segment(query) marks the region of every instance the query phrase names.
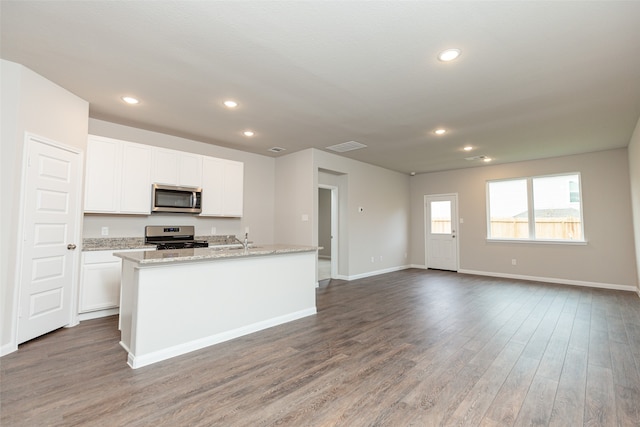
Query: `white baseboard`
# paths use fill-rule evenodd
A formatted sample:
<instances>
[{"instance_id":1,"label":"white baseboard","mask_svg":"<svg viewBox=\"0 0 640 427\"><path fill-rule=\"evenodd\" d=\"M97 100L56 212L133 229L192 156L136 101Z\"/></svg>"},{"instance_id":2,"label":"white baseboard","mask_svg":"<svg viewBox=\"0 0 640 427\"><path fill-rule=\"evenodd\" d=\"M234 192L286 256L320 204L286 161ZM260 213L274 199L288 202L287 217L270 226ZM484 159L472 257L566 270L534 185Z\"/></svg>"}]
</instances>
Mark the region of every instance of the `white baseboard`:
<instances>
[{"instance_id":1,"label":"white baseboard","mask_svg":"<svg viewBox=\"0 0 640 427\"><path fill-rule=\"evenodd\" d=\"M313 315L317 313L316 306L310 308L252 324L243 327L195 340L158 351L136 357L129 353L127 362L131 368L135 369L204 348L213 345L233 339L265 329L305 317ZM124 343L119 343L125 348Z\"/></svg>"},{"instance_id":2,"label":"white baseboard","mask_svg":"<svg viewBox=\"0 0 640 427\"><path fill-rule=\"evenodd\" d=\"M343 280L348 280L348 281L360 279L379 275L397 271L404 270L410 268L410 266L406 265L404 266L400 266L368 272L355 275L347 276L343 276L340 278L344 277Z\"/></svg>"},{"instance_id":3,"label":"white baseboard","mask_svg":"<svg viewBox=\"0 0 640 427\"><path fill-rule=\"evenodd\" d=\"M457 273L476 275L495 277L514 279L550 283L597 288L626 291L639 292L636 287L628 285L614 284L607 283L572 280L567 279L532 276L503 273L490 272L473 270L460 269Z\"/></svg>"},{"instance_id":4,"label":"white baseboard","mask_svg":"<svg viewBox=\"0 0 640 427\"><path fill-rule=\"evenodd\" d=\"M6 344L1 346L0 349L0 357L1 357L14 352L18 350L18 346L13 343L8 343Z\"/></svg>"},{"instance_id":5,"label":"white baseboard","mask_svg":"<svg viewBox=\"0 0 640 427\"><path fill-rule=\"evenodd\" d=\"M82 313L78 314L78 320L81 321L89 320L119 314L119 308L111 308L113 309L108 309L89 312Z\"/></svg>"}]
</instances>

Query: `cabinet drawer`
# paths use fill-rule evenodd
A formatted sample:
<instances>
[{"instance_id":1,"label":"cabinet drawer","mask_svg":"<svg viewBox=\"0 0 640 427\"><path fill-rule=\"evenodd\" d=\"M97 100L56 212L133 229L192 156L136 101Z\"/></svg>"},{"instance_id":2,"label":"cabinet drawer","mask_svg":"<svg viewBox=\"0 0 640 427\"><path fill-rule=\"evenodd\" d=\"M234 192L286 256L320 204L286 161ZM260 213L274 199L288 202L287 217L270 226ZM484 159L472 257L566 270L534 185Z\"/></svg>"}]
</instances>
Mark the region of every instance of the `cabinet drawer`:
<instances>
[{"instance_id":1,"label":"cabinet drawer","mask_svg":"<svg viewBox=\"0 0 640 427\"><path fill-rule=\"evenodd\" d=\"M120 258L113 256L113 253L119 251L108 250L110 251L88 251L83 253L83 259L84 257L83 263L84 265L89 264L103 263L114 262L119 262Z\"/></svg>"}]
</instances>

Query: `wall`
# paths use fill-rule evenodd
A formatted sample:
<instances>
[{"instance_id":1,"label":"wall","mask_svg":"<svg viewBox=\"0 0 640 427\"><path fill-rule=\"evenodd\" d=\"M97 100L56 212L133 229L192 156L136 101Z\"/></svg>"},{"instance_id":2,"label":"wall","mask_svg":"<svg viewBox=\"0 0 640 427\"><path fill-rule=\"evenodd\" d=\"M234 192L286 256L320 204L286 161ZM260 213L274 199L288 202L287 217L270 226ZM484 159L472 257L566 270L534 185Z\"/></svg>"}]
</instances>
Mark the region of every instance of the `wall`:
<instances>
[{"instance_id":1,"label":"wall","mask_svg":"<svg viewBox=\"0 0 640 427\"><path fill-rule=\"evenodd\" d=\"M154 132L94 119L89 119L89 133L96 135L215 157L244 162L244 218L211 218L180 214L161 213L150 215L108 215L88 214L84 215L84 237L101 237L101 227L109 227L109 237L143 237L145 225L160 225L171 224L195 226L197 235L223 234L243 235L248 227L250 240L263 244L274 244L274 211L275 159L268 157ZM216 233L211 233L214 226Z\"/></svg>"},{"instance_id":2,"label":"wall","mask_svg":"<svg viewBox=\"0 0 640 427\"><path fill-rule=\"evenodd\" d=\"M317 196L317 184L336 185L339 189L339 273L346 278L351 279L362 277L403 268L408 265L410 210L409 177L404 174L318 150L312 148L315 186ZM314 238L317 242L317 219L314 215ZM317 212L317 198L312 212Z\"/></svg>"},{"instance_id":3,"label":"wall","mask_svg":"<svg viewBox=\"0 0 640 427\"><path fill-rule=\"evenodd\" d=\"M311 150L304 150L277 158L276 163L276 189L275 193L276 205L276 218L275 229L278 243L300 245L317 245L317 240L314 240L313 221L315 214L314 206L318 197L314 185L313 162Z\"/></svg>"},{"instance_id":4,"label":"wall","mask_svg":"<svg viewBox=\"0 0 640 427\"><path fill-rule=\"evenodd\" d=\"M629 162L626 148L579 155L418 175L411 179L412 224L411 261L415 266L425 266L424 235L424 194L458 193L459 215L465 222L459 225L458 241L460 245L460 270L492 275L555 280L561 283L608 286L629 289L635 288L637 281L636 259L633 239L630 194ZM580 171L582 183L583 216L587 245L486 242L486 203L485 186L487 180L562 173ZM517 266L511 266L511 258L517 258Z\"/></svg>"},{"instance_id":5,"label":"wall","mask_svg":"<svg viewBox=\"0 0 640 427\"><path fill-rule=\"evenodd\" d=\"M88 103L23 66L2 59L0 67L2 98L1 125L2 129L1 163L2 167L2 189L3 201L1 211L1 264L2 278L0 293L2 308L0 331L1 335L0 348L1 355L16 349L14 332L17 315L14 303L17 294L16 271L19 219L20 193L22 184L24 140L25 131L85 151L86 147L88 120Z\"/></svg>"},{"instance_id":6,"label":"wall","mask_svg":"<svg viewBox=\"0 0 640 427\"><path fill-rule=\"evenodd\" d=\"M639 119L629 145L628 150L630 176L631 194L631 199L633 216L635 243L635 251L636 257L638 294L640 295L640 119Z\"/></svg>"}]
</instances>

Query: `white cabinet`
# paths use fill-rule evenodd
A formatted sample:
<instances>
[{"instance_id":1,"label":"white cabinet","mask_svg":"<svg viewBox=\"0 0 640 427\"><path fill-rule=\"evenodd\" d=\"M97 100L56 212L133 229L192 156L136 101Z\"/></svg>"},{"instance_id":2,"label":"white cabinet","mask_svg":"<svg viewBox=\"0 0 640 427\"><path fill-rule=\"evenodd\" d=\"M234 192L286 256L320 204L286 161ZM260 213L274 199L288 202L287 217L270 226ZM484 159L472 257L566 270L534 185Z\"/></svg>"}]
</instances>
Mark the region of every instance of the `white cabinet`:
<instances>
[{"instance_id":1,"label":"white cabinet","mask_svg":"<svg viewBox=\"0 0 640 427\"><path fill-rule=\"evenodd\" d=\"M135 250L117 250L95 251L87 251L82 253L82 265L79 298L79 313L85 313L94 311L118 308L120 302L121 264L121 258L112 256L114 252L127 252L147 249L139 249Z\"/></svg>"},{"instance_id":2,"label":"white cabinet","mask_svg":"<svg viewBox=\"0 0 640 427\"><path fill-rule=\"evenodd\" d=\"M242 216L243 212L243 188L244 166L242 162L229 161L225 161L223 193L223 200L222 204L223 208L223 214L227 216Z\"/></svg>"},{"instance_id":3,"label":"white cabinet","mask_svg":"<svg viewBox=\"0 0 640 427\"><path fill-rule=\"evenodd\" d=\"M117 210L117 204L119 173L116 166L119 162L121 151L121 142L116 140L90 136L88 140L86 160L85 185L85 197L84 208L85 212L104 212L115 213Z\"/></svg>"},{"instance_id":4,"label":"white cabinet","mask_svg":"<svg viewBox=\"0 0 640 427\"><path fill-rule=\"evenodd\" d=\"M90 252L83 252L82 257L82 266L79 305L79 313L104 309L115 308L119 306L121 267L121 259L113 256L114 251L94 251Z\"/></svg>"},{"instance_id":5,"label":"white cabinet","mask_svg":"<svg viewBox=\"0 0 640 427\"><path fill-rule=\"evenodd\" d=\"M85 180L85 201L84 212L89 213L126 214L140 214L149 215L151 211L152 183L202 188L202 216L243 217L243 205L244 163L145 145L103 137L90 135L88 141Z\"/></svg>"},{"instance_id":6,"label":"white cabinet","mask_svg":"<svg viewBox=\"0 0 640 427\"><path fill-rule=\"evenodd\" d=\"M152 153L150 147L138 144L125 142L122 146L122 168L121 179L120 202L119 212L122 213L132 214L136 213L149 214L151 207L151 191L150 178Z\"/></svg>"},{"instance_id":7,"label":"white cabinet","mask_svg":"<svg viewBox=\"0 0 640 427\"><path fill-rule=\"evenodd\" d=\"M167 149L153 148L152 182L160 184L181 186L202 187L202 156L196 154Z\"/></svg>"},{"instance_id":8,"label":"white cabinet","mask_svg":"<svg viewBox=\"0 0 640 427\"><path fill-rule=\"evenodd\" d=\"M90 136L88 140L85 179L85 199L84 212L94 213L150 214L151 205L151 187L150 180L152 152L151 147L144 145L102 137Z\"/></svg>"},{"instance_id":9,"label":"white cabinet","mask_svg":"<svg viewBox=\"0 0 640 427\"><path fill-rule=\"evenodd\" d=\"M203 157L203 178L202 211L201 216L210 216L241 217L243 213L243 186L244 166L242 162L233 161L209 157Z\"/></svg>"}]
</instances>

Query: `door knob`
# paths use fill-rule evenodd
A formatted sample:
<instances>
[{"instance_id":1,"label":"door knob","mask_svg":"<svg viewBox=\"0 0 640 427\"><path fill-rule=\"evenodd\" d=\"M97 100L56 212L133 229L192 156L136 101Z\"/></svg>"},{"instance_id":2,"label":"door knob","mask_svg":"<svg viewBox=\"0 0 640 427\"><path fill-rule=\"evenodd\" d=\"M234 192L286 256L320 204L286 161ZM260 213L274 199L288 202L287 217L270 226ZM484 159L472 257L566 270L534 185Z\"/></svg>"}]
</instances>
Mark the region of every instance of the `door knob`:
<instances>
[{"instance_id":1,"label":"door knob","mask_svg":"<svg viewBox=\"0 0 640 427\"><path fill-rule=\"evenodd\" d=\"M67 247L68 250L74 250L76 249L76 245L74 244L68 244Z\"/></svg>"}]
</instances>

